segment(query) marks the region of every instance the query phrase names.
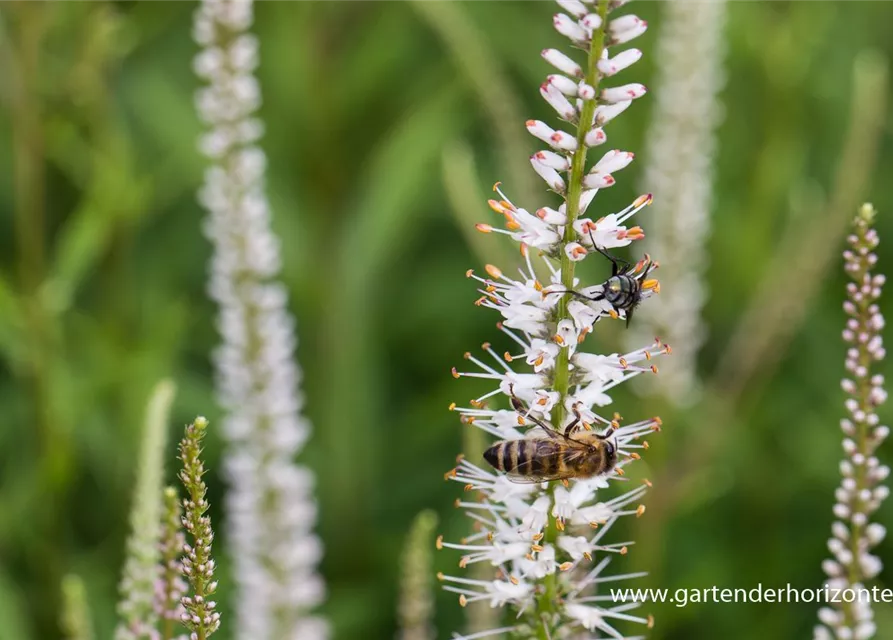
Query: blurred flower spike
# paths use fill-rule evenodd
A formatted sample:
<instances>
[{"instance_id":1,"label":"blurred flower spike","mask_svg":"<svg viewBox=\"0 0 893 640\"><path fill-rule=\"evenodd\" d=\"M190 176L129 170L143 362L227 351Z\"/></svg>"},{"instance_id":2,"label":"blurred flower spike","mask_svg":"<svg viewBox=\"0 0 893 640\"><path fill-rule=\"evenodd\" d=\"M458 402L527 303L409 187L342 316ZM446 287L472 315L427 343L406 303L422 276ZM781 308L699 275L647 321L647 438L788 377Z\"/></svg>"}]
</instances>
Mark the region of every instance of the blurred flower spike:
<instances>
[{"instance_id":1,"label":"blurred flower spike","mask_svg":"<svg viewBox=\"0 0 893 640\"><path fill-rule=\"evenodd\" d=\"M874 228L875 211L870 204L864 204L855 219L853 232L848 238L849 248L844 252L845 272L852 281L847 284L847 298L843 306L848 317L842 337L848 346L845 363L846 377L841 382L847 397L845 404L848 416L842 420L844 458L840 465L842 481L835 493L834 520L828 548L833 557L824 561L822 566L828 577L826 584L832 589L852 589L859 595L868 581L878 576L883 566L880 558L870 552L886 537L886 527L869 519L889 494L889 488L883 483L890 474L890 467L881 464L875 453L889 434L889 428L879 424L877 408L887 400L883 375L874 372L886 356L881 333L885 322L878 305L885 279L884 275L872 273L877 261L878 234ZM819 612L820 625L815 628L815 640L866 640L875 636L876 629L870 600L860 596L850 602L838 597L834 607L824 607Z\"/></svg>"},{"instance_id":2,"label":"blurred flower spike","mask_svg":"<svg viewBox=\"0 0 893 640\"><path fill-rule=\"evenodd\" d=\"M301 372L294 360L297 341L294 318L289 314L287 290L278 279L281 264L279 239L271 229L271 209L265 193L266 156L258 144L264 125L255 115L261 103L260 85L253 74L259 62L259 42L249 31L254 16L251 0L204 0L195 13L193 36L201 48L193 63L197 75L206 82L196 95L197 112L208 128L198 144L210 162L199 198L208 213L205 230L214 247L208 293L219 306L218 329L223 340L215 355L218 398L225 411L222 432L228 443L224 463L229 485L226 505L234 578L237 588L235 637L242 640L270 640L283 638L322 639L328 636L327 622L309 612L325 598L325 586L316 569L322 554L322 544L313 531L317 514L312 473L293 461L310 435L311 425L302 413Z\"/></svg>"},{"instance_id":3,"label":"blurred flower spike","mask_svg":"<svg viewBox=\"0 0 893 640\"><path fill-rule=\"evenodd\" d=\"M671 351L661 340L623 354L602 355L584 352L581 344L601 319L629 319L637 305L660 291L658 281L648 276L658 267L649 255L630 265L609 253L645 237L644 230L630 220L653 200L647 193L622 210L611 214L593 214L596 193L615 184L615 176L635 159L631 152L611 149L587 167L587 151L607 142L606 126L647 92L638 82L605 87L604 81L641 59L641 51L620 47L646 31L646 22L633 15L612 16L623 1L558 0L564 12L554 16L555 29L588 54L581 63L555 48L542 51L543 58L558 70L540 86L541 95L566 124L566 131L534 119L525 123L529 132L550 147L531 155L532 168L563 201L557 208L524 209L511 201L497 184L490 208L502 217L505 227L479 223L480 232L506 234L519 243L524 266L516 276L489 264L484 275L467 272L479 285L478 305L498 310L503 319L497 326L514 348L501 354L485 343L482 358L467 352L468 371L453 370L454 377L483 378L494 387L462 407L453 404L463 423L477 427L500 440L547 439L570 443L575 434L593 430L616 456L616 461L594 474L550 474L561 482L544 482L535 474L511 476L464 459L446 476L481 496L481 500L456 502L475 523L475 532L457 544L439 538L436 546L461 551L460 568L482 561L495 567L493 580L438 574L446 590L458 593L461 606L480 601L512 610L510 625L453 637L470 640L508 633L545 640L590 636L627 637L618 627L653 624L650 616L631 613L639 604L613 604L607 596L592 594L597 584L644 576L609 572L613 557L626 554L633 542L609 542L605 535L622 516L643 516L647 481L605 498L596 497L614 481L626 481L623 470L649 446L645 437L661 428L659 417L625 424L618 413L605 413L613 388L638 374L657 374L655 358ZM589 287L575 277L575 264L592 255L612 261L612 277ZM499 394L511 397L512 410L489 408L488 401ZM495 457L504 467L509 455Z\"/></svg>"}]
</instances>

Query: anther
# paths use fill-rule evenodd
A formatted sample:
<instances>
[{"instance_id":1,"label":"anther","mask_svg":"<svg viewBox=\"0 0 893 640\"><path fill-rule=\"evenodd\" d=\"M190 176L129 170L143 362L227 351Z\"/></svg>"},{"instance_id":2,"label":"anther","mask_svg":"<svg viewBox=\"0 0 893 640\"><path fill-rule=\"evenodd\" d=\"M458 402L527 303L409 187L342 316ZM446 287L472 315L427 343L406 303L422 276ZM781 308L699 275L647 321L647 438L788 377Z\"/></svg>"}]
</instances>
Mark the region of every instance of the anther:
<instances>
[{"instance_id":1,"label":"anther","mask_svg":"<svg viewBox=\"0 0 893 640\"><path fill-rule=\"evenodd\" d=\"M464 594L460 594L459 598L459 602L461 607L465 607L467 604L467 599L465 595Z\"/></svg>"},{"instance_id":2,"label":"anther","mask_svg":"<svg viewBox=\"0 0 893 640\"><path fill-rule=\"evenodd\" d=\"M640 517L645 513L646 509L645 504L641 504L637 507L636 512L636 518Z\"/></svg>"},{"instance_id":3,"label":"anther","mask_svg":"<svg viewBox=\"0 0 893 640\"><path fill-rule=\"evenodd\" d=\"M467 278L471 278L474 274L474 270L472 269L468 269L465 274Z\"/></svg>"},{"instance_id":4,"label":"anther","mask_svg":"<svg viewBox=\"0 0 893 640\"><path fill-rule=\"evenodd\" d=\"M627 555L628 551L628 547L624 546L619 550L620 555Z\"/></svg>"},{"instance_id":5,"label":"anther","mask_svg":"<svg viewBox=\"0 0 893 640\"><path fill-rule=\"evenodd\" d=\"M437 550L442 550L443 548L443 535L438 535L436 540L436 544L435 545Z\"/></svg>"},{"instance_id":6,"label":"anther","mask_svg":"<svg viewBox=\"0 0 893 640\"><path fill-rule=\"evenodd\" d=\"M507 350L503 355L504 359L508 362L512 362L513 360L513 358Z\"/></svg>"},{"instance_id":7,"label":"anther","mask_svg":"<svg viewBox=\"0 0 893 640\"><path fill-rule=\"evenodd\" d=\"M499 280L502 276L501 270L497 267L491 264L487 264L485 267L486 272L492 277Z\"/></svg>"},{"instance_id":8,"label":"anther","mask_svg":"<svg viewBox=\"0 0 893 640\"><path fill-rule=\"evenodd\" d=\"M451 373L453 377L457 379L461 377L461 376L456 367L454 367L451 369Z\"/></svg>"},{"instance_id":9,"label":"anther","mask_svg":"<svg viewBox=\"0 0 893 640\"><path fill-rule=\"evenodd\" d=\"M643 206L647 206L651 204L653 200L653 194L649 193L640 196L634 201L633 206L636 208Z\"/></svg>"},{"instance_id":10,"label":"anther","mask_svg":"<svg viewBox=\"0 0 893 640\"><path fill-rule=\"evenodd\" d=\"M490 233L493 231L493 227L490 224L479 223L474 226L479 232L486 233Z\"/></svg>"},{"instance_id":11,"label":"anther","mask_svg":"<svg viewBox=\"0 0 893 640\"><path fill-rule=\"evenodd\" d=\"M573 562L568 561L563 563L559 564L559 569L564 572L568 571L573 568L574 564Z\"/></svg>"},{"instance_id":12,"label":"anther","mask_svg":"<svg viewBox=\"0 0 893 640\"><path fill-rule=\"evenodd\" d=\"M625 473L621 467L616 467L615 470L616 474L620 476L624 476L626 474Z\"/></svg>"},{"instance_id":13,"label":"anther","mask_svg":"<svg viewBox=\"0 0 893 640\"><path fill-rule=\"evenodd\" d=\"M457 406L455 402L451 402L448 408L449 411L453 411L455 410Z\"/></svg>"}]
</instances>

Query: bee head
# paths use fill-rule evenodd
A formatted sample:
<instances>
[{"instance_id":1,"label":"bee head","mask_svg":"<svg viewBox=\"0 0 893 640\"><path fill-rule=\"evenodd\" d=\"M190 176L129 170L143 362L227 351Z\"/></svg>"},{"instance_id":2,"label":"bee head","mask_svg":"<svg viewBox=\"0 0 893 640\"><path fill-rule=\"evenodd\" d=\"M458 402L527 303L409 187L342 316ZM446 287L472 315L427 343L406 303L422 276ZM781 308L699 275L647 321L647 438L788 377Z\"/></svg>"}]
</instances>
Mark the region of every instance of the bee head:
<instances>
[{"instance_id":1,"label":"bee head","mask_svg":"<svg viewBox=\"0 0 893 640\"><path fill-rule=\"evenodd\" d=\"M616 462L617 458L617 444L616 440L613 436L613 428L608 430L604 435L597 436L602 442L604 448L605 458L608 468L612 468Z\"/></svg>"}]
</instances>

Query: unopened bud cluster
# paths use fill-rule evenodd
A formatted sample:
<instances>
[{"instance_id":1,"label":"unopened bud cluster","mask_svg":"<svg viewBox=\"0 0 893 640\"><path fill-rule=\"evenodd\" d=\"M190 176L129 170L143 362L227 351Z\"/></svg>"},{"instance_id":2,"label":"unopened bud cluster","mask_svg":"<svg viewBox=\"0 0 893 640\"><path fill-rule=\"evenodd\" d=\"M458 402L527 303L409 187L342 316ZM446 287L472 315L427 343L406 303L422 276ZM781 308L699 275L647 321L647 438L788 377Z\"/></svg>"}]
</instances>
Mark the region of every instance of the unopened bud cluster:
<instances>
[{"instance_id":1,"label":"unopened bud cluster","mask_svg":"<svg viewBox=\"0 0 893 640\"><path fill-rule=\"evenodd\" d=\"M203 640L220 627L220 615L216 610L216 602L209 599L217 590L217 583L214 579L215 562L211 556L211 549L214 536L209 515L205 514L209 507L206 497L207 488L202 478L205 472L204 465L201 459L201 443L205 435L208 422L204 417L198 417L192 424L187 426L179 450L183 467L179 474L187 495L183 500L184 514L182 524L192 542L183 546L182 570L191 586L190 594L182 597L181 602L185 610L181 618L184 625L192 632L190 637L194 640Z\"/></svg>"},{"instance_id":2,"label":"unopened bud cluster","mask_svg":"<svg viewBox=\"0 0 893 640\"><path fill-rule=\"evenodd\" d=\"M842 337L848 346L845 363L847 374L841 385L848 397L844 403L849 416L842 420L844 458L840 465L842 481L835 493L834 515L837 519L833 524L828 546L833 558L825 560L822 565L832 589L863 588L865 581L876 577L882 569L882 561L870 551L886 536L884 525L870 522L870 518L889 494L889 488L882 483L890 475L890 468L879 461L875 451L889 434L889 427L880 424L877 409L887 398L883 376L874 372L874 367L886 357L881 334L885 322L878 305L885 279L883 275L871 273L877 262L875 250L880 240L873 226L875 212L870 205L865 204L854 222L854 230L847 240L850 247L844 252L845 270L853 282L847 283L847 299L844 303L844 310L848 317ZM820 610L819 619L824 626L816 626L814 637L818 640L865 640L875 635L876 627L870 602L858 600L851 603L844 602Z\"/></svg>"}]
</instances>

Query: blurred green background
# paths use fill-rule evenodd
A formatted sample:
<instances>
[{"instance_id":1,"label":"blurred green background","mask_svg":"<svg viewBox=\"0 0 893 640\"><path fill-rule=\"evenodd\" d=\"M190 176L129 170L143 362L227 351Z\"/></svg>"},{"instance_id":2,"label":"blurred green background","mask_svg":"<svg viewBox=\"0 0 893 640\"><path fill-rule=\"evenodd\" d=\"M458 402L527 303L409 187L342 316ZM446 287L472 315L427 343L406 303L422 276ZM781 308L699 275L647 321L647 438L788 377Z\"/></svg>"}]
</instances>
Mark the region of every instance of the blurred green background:
<instances>
[{"instance_id":1,"label":"blurred green background","mask_svg":"<svg viewBox=\"0 0 893 640\"><path fill-rule=\"evenodd\" d=\"M299 354L314 437L300 459L317 473L329 615L340 639L394 637L399 554L413 516L427 506L439 510L444 535L458 539L469 525L451 505L462 489L441 477L462 447L462 427L446 405L475 396L484 387L450 378L449 368L484 340L503 345L493 313L474 307L475 291L463 272L511 253L500 238L468 234L475 220L491 220L485 201L491 183L504 179L513 197L529 208L550 202L525 158L540 145L523 130L525 118L554 119L536 89L549 70L539 50L566 44L550 27L554 4L543 2L267 2L256 7L270 197L284 250L284 274L299 327ZM209 251L195 194L206 162L197 154L190 2L11 3L0 4L0 616L2 640L57 639L61 576L74 571L86 580L99 638L111 634L143 410L153 383L168 375L179 385L171 434L198 413L212 420L207 454L214 519L221 522L220 441L209 353L217 342L213 305L203 294ZM885 66L893 54L893 4L878 2L733 2L728 6L725 117L719 133L707 319L711 333L699 359L707 390L703 401L684 409L624 389L614 405L630 419L662 414L666 427L639 468L655 483L645 518L626 524L637 545L617 567L651 572L642 587L820 586L839 458L843 392L841 234L860 201L872 200L880 212L880 271L893 265L893 143ZM807 637L815 620L815 604L694 604L687 607L654 606L656 639ZM646 97L610 126L611 145L641 153L653 99ZM661 5L642 1L629 9L651 22L651 30L635 43L646 55L624 78L651 84ZM638 194L641 163L636 163L595 203L599 214L615 210ZM437 593L438 638L463 627L465 613L450 594ZM595 335L599 349L620 350L620 322ZM881 638L893 638L893 605L875 605ZM893 541L877 550L887 566L880 582L893 583ZM452 570L459 557L445 550L436 556L437 569ZM226 617L228 566L220 543L223 612ZM890 526L893 501L877 517Z\"/></svg>"}]
</instances>

